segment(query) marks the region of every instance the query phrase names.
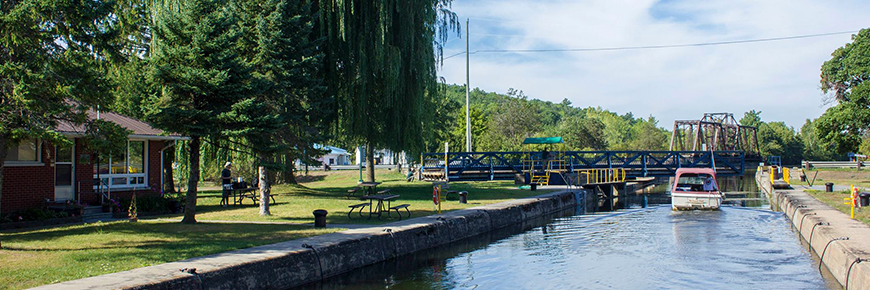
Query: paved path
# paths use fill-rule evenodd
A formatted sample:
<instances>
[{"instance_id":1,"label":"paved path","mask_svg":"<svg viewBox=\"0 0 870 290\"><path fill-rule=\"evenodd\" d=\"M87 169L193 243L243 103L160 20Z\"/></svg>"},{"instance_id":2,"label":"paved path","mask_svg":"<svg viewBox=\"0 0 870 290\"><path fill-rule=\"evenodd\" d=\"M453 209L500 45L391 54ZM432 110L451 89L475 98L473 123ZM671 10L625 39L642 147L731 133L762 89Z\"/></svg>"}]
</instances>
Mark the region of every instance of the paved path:
<instances>
[{"instance_id":1,"label":"paved path","mask_svg":"<svg viewBox=\"0 0 870 290\"><path fill-rule=\"evenodd\" d=\"M824 184L819 184L817 183L812 186L810 186L806 184L792 184L792 188L800 190L810 189L823 191L826 189ZM839 185L835 184L833 187L834 192L835 191L846 191L850 190L850 185Z\"/></svg>"}]
</instances>

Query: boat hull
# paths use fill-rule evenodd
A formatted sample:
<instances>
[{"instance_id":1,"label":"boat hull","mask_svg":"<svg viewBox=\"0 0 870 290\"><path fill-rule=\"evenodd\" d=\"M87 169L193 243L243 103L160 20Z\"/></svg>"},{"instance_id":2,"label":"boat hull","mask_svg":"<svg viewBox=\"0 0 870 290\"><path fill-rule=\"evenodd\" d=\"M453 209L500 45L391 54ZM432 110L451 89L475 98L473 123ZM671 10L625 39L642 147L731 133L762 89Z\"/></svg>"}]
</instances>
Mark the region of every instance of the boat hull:
<instances>
[{"instance_id":1,"label":"boat hull","mask_svg":"<svg viewBox=\"0 0 870 290\"><path fill-rule=\"evenodd\" d=\"M672 207L673 210L718 210L722 203L722 198L720 193L709 193L673 192L671 193Z\"/></svg>"}]
</instances>

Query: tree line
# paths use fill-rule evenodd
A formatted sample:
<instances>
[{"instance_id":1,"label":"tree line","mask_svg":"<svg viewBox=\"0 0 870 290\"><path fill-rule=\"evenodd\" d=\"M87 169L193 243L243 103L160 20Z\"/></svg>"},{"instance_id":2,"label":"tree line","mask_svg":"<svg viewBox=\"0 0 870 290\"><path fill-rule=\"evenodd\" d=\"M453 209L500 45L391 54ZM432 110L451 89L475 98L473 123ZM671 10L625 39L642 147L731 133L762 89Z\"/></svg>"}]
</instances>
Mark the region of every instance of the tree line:
<instances>
[{"instance_id":1,"label":"tree line","mask_svg":"<svg viewBox=\"0 0 870 290\"><path fill-rule=\"evenodd\" d=\"M261 198L260 215L270 215L268 198L277 170L292 182L293 160L308 159L318 153L313 144L333 140L365 144L369 153L375 148L422 150L417 138L425 132L432 117L421 113L437 99L436 66L449 33L459 30L457 16L449 10L452 0L407 1L269 0L153 0L103 1L1 0L0 59L0 167L5 161L6 149L29 137L60 145L71 142L53 130L59 122L84 123L94 137L87 143L100 159L119 154L118 149L97 147L126 139L126 132L115 125L88 119L88 110L114 111L144 120L165 131L191 138L177 149L187 182L184 223L195 223L197 192L203 165L222 164L223 160L238 158L256 169ZM368 179L374 180L374 171L370 167ZM374 154L367 155L370 165Z\"/></svg>"},{"instance_id":2,"label":"tree line","mask_svg":"<svg viewBox=\"0 0 870 290\"><path fill-rule=\"evenodd\" d=\"M367 164L373 164L373 149L384 148L412 153L440 151L445 141L460 147L465 143L464 87L437 83L437 70L448 35L460 32L457 16L449 10L452 0L403 1L275 0L152 0L104 1L0 0L0 190L2 196L2 168L8 148L25 139L40 139L57 145L71 142L53 130L59 122L82 123L87 130L84 140L100 159L117 154L127 132L113 124L88 119L88 110L114 111L144 120L158 128L191 138L175 148L177 161L187 185L184 223L195 223L197 187L202 174L215 175L225 159L243 164L259 179L262 215L268 215L270 187L277 180L293 183L293 160L309 162L321 153L313 144L333 144L348 148L365 144ZM568 150L667 150L669 132L653 117L639 118L627 113L621 115L598 107L577 108L567 98L558 104L529 98L522 91L511 89L504 95L473 89L470 106L474 152L520 150L523 137L564 136ZM870 30L865 29L853 37L853 42L836 50L822 68L822 90L832 94L833 106L817 120L809 120L798 132L781 122L763 122L758 111L747 112L740 123L757 126L762 155L780 155L787 164L800 159L829 159L870 146L867 129L870 125L870 91L867 84ZM366 178L374 181L374 167L368 166Z\"/></svg>"}]
</instances>

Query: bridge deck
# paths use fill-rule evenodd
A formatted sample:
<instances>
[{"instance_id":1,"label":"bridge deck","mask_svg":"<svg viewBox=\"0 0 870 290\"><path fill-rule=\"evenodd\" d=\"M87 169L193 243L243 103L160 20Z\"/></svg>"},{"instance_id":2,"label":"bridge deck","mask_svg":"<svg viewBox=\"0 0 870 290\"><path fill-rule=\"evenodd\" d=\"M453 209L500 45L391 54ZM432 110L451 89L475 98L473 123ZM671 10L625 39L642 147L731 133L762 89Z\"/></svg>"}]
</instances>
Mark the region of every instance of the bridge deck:
<instances>
[{"instance_id":1,"label":"bridge deck","mask_svg":"<svg viewBox=\"0 0 870 290\"><path fill-rule=\"evenodd\" d=\"M728 176L743 175L745 168L745 154L741 151L569 151L561 154L560 162L545 167L539 159L528 159L535 157L526 152L480 152L426 153L422 155L424 179L443 179L446 167L448 178L453 181L474 180L513 180L517 174L528 174L529 170L543 171L548 170L561 173L577 172L577 170L618 168L625 169L627 177L642 177L673 176L676 170L682 167L707 168L715 166L720 176ZM538 164L530 168L529 164Z\"/></svg>"}]
</instances>

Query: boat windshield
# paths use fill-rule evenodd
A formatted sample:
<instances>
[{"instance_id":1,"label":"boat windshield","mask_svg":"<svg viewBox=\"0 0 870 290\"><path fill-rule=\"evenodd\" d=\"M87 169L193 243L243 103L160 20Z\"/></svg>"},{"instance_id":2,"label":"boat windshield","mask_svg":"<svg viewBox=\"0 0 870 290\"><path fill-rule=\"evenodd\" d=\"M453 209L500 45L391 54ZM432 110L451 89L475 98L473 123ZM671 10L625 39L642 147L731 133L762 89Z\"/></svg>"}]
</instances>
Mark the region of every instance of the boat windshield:
<instances>
[{"instance_id":1,"label":"boat windshield","mask_svg":"<svg viewBox=\"0 0 870 290\"><path fill-rule=\"evenodd\" d=\"M676 191L697 191L695 192L705 191L709 192L719 190L715 180L711 174L704 174L686 173L680 175L675 188Z\"/></svg>"}]
</instances>

